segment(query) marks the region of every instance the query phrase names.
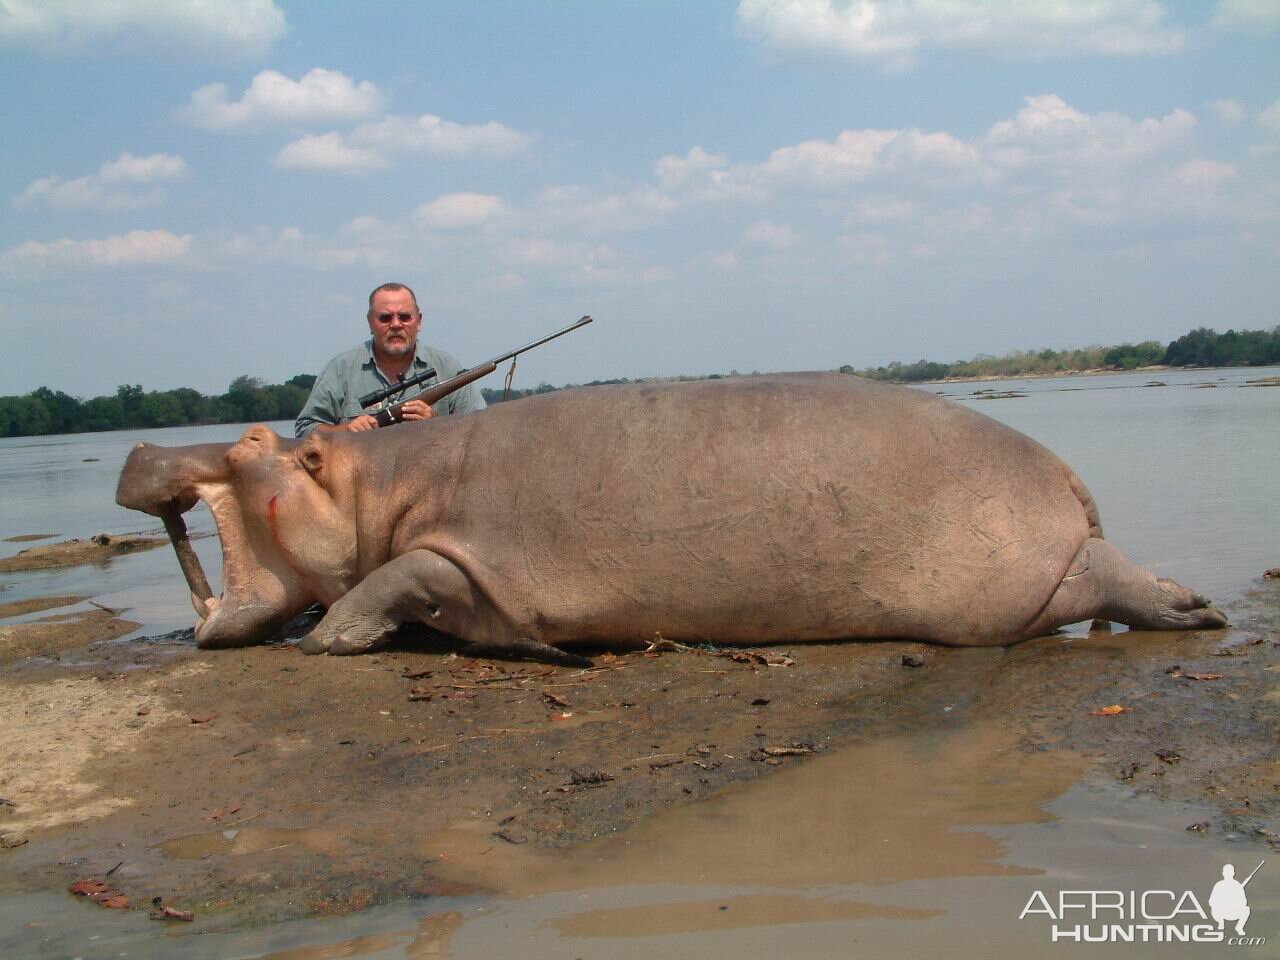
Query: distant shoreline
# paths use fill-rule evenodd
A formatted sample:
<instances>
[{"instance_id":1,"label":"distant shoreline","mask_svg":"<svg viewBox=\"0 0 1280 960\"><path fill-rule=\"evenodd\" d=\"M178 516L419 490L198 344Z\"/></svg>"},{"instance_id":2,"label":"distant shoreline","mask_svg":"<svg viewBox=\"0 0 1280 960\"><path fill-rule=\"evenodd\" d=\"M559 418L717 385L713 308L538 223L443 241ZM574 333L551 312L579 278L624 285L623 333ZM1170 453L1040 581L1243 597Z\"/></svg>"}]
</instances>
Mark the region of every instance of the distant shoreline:
<instances>
[{"instance_id":1,"label":"distant shoreline","mask_svg":"<svg viewBox=\"0 0 1280 960\"><path fill-rule=\"evenodd\" d=\"M1189 367L1173 367L1165 365L1154 365L1128 369L1092 368L1076 370L1067 370L1037 373L952 376L936 380L920 381L916 382L944 384L952 383L1050 379L1081 376L1109 376L1148 373L1163 373L1188 370L1207 371L1223 369L1239 369L1235 367L1215 367L1211 368ZM910 381L893 381L905 384Z\"/></svg>"}]
</instances>

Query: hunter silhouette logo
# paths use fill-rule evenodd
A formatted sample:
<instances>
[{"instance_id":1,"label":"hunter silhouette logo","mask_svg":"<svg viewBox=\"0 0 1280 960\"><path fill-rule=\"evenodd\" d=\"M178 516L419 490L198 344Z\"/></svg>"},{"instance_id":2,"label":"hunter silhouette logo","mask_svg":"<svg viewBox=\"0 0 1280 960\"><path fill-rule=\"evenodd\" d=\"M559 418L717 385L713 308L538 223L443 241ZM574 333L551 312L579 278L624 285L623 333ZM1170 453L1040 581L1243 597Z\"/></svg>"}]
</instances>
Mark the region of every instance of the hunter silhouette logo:
<instances>
[{"instance_id":1,"label":"hunter silhouette logo","mask_svg":"<svg viewBox=\"0 0 1280 960\"><path fill-rule=\"evenodd\" d=\"M1243 882L1235 880L1235 868L1230 863L1222 867L1222 879L1215 884L1208 901L1212 917L1217 923L1220 930L1224 928L1227 921L1235 921L1235 931L1238 936L1245 936L1245 925L1249 918L1250 914L1245 888L1265 862L1264 859Z\"/></svg>"},{"instance_id":2,"label":"hunter silhouette logo","mask_svg":"<svg viewBox=\"0 0 1280 960\"><path fill-rule=\"evenodd\" d=\"M1264 946L1266 937L1247 937L1244 929L1251 915L1246 888L1265 863L1263 859L1243 881L1236 880L1234 864L1223 865L1222 878L1211 888L1206 908L1192 890L1063 890L1048 894L1036 889L1018 917L1021 921L1038 915L1051 922L1049 932L1052 942L1103 943L1222 943L1233 946ZM1234 924L1234 932L1227 929L1228 923Z\"/></svg>"}]
</instances>

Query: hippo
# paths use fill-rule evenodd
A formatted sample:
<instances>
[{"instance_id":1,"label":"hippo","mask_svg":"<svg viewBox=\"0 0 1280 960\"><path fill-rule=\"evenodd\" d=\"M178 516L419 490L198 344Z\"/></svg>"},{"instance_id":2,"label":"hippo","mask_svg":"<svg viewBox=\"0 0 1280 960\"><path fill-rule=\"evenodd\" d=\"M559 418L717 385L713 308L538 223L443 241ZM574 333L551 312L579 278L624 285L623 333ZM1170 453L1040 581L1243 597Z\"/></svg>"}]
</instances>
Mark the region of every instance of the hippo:
<instances>
[{"instance_id":1,"label":"hippo","mask_svg":"<svg viewBox=\"0 0 1280 960\"><path fill-rule=\"evenodd\" d=\"M140 443L130 453L118 484L117 503L163 518L192 591L200 648L228 648L266 641L291 619L318 602L328 611L301 644L308 653L350 654L379 648L404 624L420 623L482 649L574 659L574 644L634 646L655 635L680 642L738 645L857 639L906 639L953 646L1006 645L1091 619L1162 631L1222 627L1227 619L1198 593L1137 567L1103 538L1097 507L1083 483L1062 460L1026 436L966 407L915 389L835 374L788 374L698 381L586 387L525 398L462 417L439 418L361 433L317 432L302 440L284 439L263 425L252 426L237 443L167 448ZM180 518L199 498L213 509L224 553L223 593L213 597Z\"/></svg>"}]
</instances>

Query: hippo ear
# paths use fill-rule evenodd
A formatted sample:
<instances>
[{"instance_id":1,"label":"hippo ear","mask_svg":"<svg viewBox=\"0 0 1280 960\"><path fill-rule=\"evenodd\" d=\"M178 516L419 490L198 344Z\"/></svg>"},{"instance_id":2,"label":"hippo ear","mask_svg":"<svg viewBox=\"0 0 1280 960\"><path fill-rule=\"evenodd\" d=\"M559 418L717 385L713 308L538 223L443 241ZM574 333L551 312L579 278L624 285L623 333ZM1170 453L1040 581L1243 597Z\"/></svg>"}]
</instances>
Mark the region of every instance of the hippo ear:
<instances>
[{"instance_id":1,"label":"hippo ear","mask_svg":"<svg viewBox=\"0 0 1280 960\"><path fill-rule=\"evenodd\" d=\"M324 458L321 444L314 438L309 438L296 448L295 455L300 465L314 477L321 472L324 464Z\"/></svg>"}]
</instances>

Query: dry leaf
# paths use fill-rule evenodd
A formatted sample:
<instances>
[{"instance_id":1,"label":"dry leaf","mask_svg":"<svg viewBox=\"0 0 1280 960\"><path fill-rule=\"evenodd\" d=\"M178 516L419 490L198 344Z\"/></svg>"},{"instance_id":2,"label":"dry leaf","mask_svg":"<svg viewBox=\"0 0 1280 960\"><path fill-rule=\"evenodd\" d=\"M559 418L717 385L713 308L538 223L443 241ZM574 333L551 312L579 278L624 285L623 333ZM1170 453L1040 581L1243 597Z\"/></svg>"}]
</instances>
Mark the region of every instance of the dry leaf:
<instances>
[{"instance_id":1,"label":"dry leaf","mask_svg":"<svg viewBox=\"0 0 1280 960\"><path fill-rule=\"evenodd\" d=\"M1091 712L1089 715L1103 717L1117 715L1129 711L1130 708L1117 704L1113 704Z\"/></svg>"}]
</instances>

